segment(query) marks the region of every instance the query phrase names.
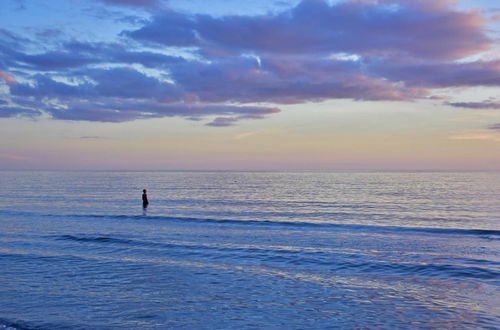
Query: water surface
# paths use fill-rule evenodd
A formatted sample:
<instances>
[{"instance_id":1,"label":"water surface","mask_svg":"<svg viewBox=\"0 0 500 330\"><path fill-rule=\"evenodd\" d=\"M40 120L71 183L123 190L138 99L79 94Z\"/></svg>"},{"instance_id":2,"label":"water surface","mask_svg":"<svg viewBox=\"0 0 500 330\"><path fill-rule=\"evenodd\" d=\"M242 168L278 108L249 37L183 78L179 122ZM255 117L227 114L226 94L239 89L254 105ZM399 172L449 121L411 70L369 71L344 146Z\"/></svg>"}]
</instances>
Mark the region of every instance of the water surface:
<instances>
[{"instance_id":1,"label":"water surface","mask_svg":"<svg viewBox=\"0 0 500 330\"><path fill-rule=\"evenodd\" d=\"M0 327L35 329L65 329L258 328L496 328L500 323L500 173L318 172L0 172ZM146 187L151 204L146 211L142 209L141 193Z\"/></svg>"}]
</instances>

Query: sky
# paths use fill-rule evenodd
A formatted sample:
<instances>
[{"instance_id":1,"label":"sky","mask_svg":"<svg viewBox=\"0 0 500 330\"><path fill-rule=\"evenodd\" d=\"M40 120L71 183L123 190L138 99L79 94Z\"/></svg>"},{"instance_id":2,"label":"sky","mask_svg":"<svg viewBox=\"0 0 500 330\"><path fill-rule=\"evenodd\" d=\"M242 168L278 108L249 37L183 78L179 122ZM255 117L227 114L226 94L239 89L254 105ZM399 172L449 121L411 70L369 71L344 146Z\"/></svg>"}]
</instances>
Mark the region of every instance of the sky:
<instances>
[{"instance_id":1,"label":"sky","mask_svg":"<svg viewBox=\"0 0 500 330\"><path fill-rule=\"evenodd\" d=\"M51 170L500 170L500 2L486 0L102 0L1 0L0 5L0 170L46 169Z\"/></svg>"}]
</instances>

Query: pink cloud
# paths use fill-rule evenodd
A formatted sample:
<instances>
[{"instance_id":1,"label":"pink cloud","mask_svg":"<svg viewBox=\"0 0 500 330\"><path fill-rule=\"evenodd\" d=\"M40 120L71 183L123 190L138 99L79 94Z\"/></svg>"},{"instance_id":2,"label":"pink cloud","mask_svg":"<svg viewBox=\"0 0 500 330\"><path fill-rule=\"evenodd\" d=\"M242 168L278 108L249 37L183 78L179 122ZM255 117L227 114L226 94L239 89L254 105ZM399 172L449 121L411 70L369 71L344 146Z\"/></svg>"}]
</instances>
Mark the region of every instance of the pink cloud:
<instances>
[{"instance_id":1,"label":"pink cloud","mask_svg":"<svg viewBox=\"0 0 500 330\"><path fill-rule=\"evenodd\" d=\"M8 85L16 84L17 82L14 76L8 72L4 71L0 71L0 80L4 80Z\"/></svg>"}]
</instances>

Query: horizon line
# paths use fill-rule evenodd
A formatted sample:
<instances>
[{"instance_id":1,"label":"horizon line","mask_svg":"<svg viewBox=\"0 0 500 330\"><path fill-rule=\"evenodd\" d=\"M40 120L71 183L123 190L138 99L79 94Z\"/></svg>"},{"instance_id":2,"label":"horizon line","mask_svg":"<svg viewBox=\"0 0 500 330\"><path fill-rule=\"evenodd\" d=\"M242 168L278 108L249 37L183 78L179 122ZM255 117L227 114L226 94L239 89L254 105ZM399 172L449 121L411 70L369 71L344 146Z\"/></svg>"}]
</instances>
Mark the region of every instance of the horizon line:
<instances>
[{"instance_id":1,"label":"horizon line","mask_svg":"<svg viewBox=\"0 0 500 330\"><path fill-rule=\"evenodd\" d=\"M407 173L414 172L500 172L500 169L378 169L374 168L372 169L0 169L0 172L409 172Z\"/></svg>"}]
</instances>

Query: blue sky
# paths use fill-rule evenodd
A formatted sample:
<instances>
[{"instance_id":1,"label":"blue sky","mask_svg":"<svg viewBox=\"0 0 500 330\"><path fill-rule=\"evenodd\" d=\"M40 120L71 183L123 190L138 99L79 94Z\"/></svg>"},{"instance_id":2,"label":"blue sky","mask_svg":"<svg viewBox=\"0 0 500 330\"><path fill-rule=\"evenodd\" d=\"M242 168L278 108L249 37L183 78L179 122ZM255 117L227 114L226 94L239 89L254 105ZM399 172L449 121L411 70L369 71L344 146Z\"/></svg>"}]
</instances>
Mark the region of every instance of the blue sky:
<instances>
[{"instance_id":1,"label":"blue sky","mask_svg":"<svg viewBox=\"0 0 500 330\"><path fill-rule=\"evenodd\" d=\"M200 1L122 0L63 1L7 0L0 4L0 144L0 169L413 169L500 169L500 79L499 36L500 8L491 1L405 0Z\"/></svg>"}]
</instances>

